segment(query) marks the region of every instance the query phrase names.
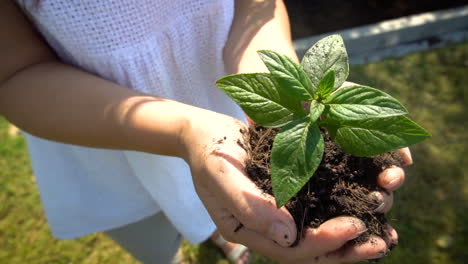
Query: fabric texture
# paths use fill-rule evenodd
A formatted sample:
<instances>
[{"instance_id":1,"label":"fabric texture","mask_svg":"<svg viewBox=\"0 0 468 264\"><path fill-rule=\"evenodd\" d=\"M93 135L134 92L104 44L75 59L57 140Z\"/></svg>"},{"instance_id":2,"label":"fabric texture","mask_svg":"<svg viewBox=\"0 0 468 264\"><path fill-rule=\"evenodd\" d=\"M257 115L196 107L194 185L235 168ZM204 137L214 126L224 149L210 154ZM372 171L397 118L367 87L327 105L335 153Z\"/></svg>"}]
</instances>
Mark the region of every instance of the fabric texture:
<instances>
[{"instance_id":1,"label":"fabric texture","mask_svg":"<svg viewBox=\"0 0 468 264\"><path fill-rule=\"evenodd\" d=\"M222 52L233 19L234 5L232 0L118 0L114 1L94 0L68 1L62 0L17 1L61 59L65 62L134 90L182 102L229 115L245 121L243 113L235 103L214 86L214 82L224 74ZM73 238L94 232L107 230L131 223L156 213L162 210L180 233L192 243L201 242L214 232L215 227L194 189L188 165L182 160L177 158L136 152L88 148L49 141L26 134L33 167L48 221L56 238Z\"/></svg>"},{"instance_id":2,"label":"fabric texture","mask_svg":"<svg viewBox=\"0 0 468 264\"><path fill-rule=\"evenodd\" d=\"M129 253L143 264L171 264L182 241L181 236L174 227L162 213L157 214L134 223L104 232L109 236Z\"/></svg>"}]
</instances>

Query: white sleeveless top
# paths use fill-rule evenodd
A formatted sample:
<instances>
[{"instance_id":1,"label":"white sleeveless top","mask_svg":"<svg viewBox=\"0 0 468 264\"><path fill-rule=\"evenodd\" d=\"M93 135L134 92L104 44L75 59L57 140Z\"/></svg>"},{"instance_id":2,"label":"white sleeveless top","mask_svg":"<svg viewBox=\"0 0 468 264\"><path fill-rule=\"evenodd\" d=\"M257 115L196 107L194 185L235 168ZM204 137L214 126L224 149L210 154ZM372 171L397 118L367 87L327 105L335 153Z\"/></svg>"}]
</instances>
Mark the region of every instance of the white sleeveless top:
<instances>
[{"instance_id":1,"label":"white sleeveless top","mask_svg":"<svg viewBox=\"0 0 468 264\"><path fill-rule=\"evenodd\" d=\"M129 88L149 94L171 99L244 119L242 111L225 95L214 86L215 80L224 75L222 53L233 18L234 5L232 0L86 0L77 1L57 0L24 1L18 0L19 4L37 27L49 44L63 61ZM55 237L68 239L99 231L103 231L134 222L162 210L183 236L194 244L206 240L216 228L194 190L189 168L183 160L176 158L129 151L121 151L89 148L49 141L26 134L33 166L48 221Z\"/></svg>"}]
</instances>

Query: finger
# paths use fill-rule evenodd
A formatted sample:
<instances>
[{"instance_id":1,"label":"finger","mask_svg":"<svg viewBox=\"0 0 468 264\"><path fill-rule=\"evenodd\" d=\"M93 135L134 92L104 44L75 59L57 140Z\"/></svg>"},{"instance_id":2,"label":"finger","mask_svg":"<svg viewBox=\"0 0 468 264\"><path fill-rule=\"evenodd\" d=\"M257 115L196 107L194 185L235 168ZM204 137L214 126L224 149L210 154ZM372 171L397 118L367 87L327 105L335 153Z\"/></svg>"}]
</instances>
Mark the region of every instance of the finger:
<instances>
[{"instance_id":1,"label":"finger","mask_svg":"<svg viewBox=\"0 0 468 264\"><path fill-rule=\"evenodd\" d=\"M284 246L289 246L293 244L297 236L296 226L293 218L285 207L278 209L274 198L266 194L262 193L257 189L252 190L244 190L237 199L231 203L230 210L243 225L247 228L262 234L274 242Z\"/></svg>"},{"instance_id":2,"label":"finger","mask_svg":"<svg viewBox=\"0 0 468 264\"><path fill-rule=\"evenodd\" d=\"M349 241L358 237L362 234L367 231L366 227L362 221L354 217L342 216L343 217L338 217L328 220L317 228L313 229L311 228L307 229L304 237L295 248L294 254L302 259L306 259L310 256L317 256L325 254L325 253L337 250Z\"/></svg>"},{"instance_id":3,"label":"finger","mask_svg":"<svg viewBox=\"0 0 468 264\"><path fill-rule=\"evenodd\" d=\"M270 196L263 193L245 174L243 168L239 166L238 162L231 161L232 156L215 154L208 159L218 159L212 162L218 164L219 167L216 171L220 174L215 177L208 177L204 186L204 192L208 194L211 189L212 201L208 201L200 195L204 203L213 203L212 208L219 207L213 210L227 209L243 225L247 228L251 229L265 236L283 246L290 246L296 239L297 233L295 223L292 217L285 208L277 209L274 199ZM203 188L199 187L197 190Z\"/></svg>"},{"instance_id":4,"label":"finger","mask_svg":"<svg viewBox=\"0 0 468 264\"><path fill-rule=\"evenodd\" d=\"M339 217L329 220L316 229L307 229L305 236L296 247L282 247L254 231L248 228L243 228L237 231L232 237L233 241L243 244L257 252L271 257L283 263L301 263L302 261L313 260L318 256L323 255L329 252L335 251L340 248L350 240L353 240L367 230L362 221L356 218L344 216L345 217Z\"/></svg>"},{"instance_id":5,"label":"finger","mask_svg":"<svg viewBox=\"0 0 468 264\"><path fill-rule=\"evenodd\" d=\"M246 227L243 227L236 232L231 234L232 236L225 239L244 245L250 249L258 253L269 257L281 263L294 263L295 255L292 253L294 252L293 247L285 247L278 244L274 242L274 241L259 233Z\"/></svg>"},{"instance_id":6,"label":"finger","mask_svg":"<svg viewBox=\"0 0 468 264\"><path fill-rule=\"evenodd\" d=\"M399 154L402 161L402 166L407 166L412 164L413 162L411 153L408 147L404 148L395 151Z\"/></svg>"},{"instance_id":7,"label":"finger","mask_svg":"<svg viewBox=\"0 0 468 264\"><path fill-rule=\"evenodd\" d=\"M383 238L387 245L388 249L389 250L393 249L398 243L398 235L395 229L388 224L385 224L384 231L385 229L385 234L383 237Z\"/></svg>"},{"instance_id":8,"label":"finger","mask_svg":"<svg viewBox=\"0 0 468 264\"><path fill-rule=\"evenodd\" d=\"M375 191L370 194L373 200L375 200L376 204L376 208L375 208L374 212L380 213L384 213L388 212L391 208L393 204L394 197L392 192L376 191Z\"/></svg>"},{"instance_id":9,"label":"finger","mask_svg":"<svg viewBox=\"0 0 468 264\"><path fill-rule=\"evenodd\" d=\"M385 256L388 252L386 242L382 238L375 236L371 236L367 242L361 244L345 246L344 248L332 253L325 256L329 263L354 263L359 261L368 260L379 259Z\"/></svg>"},{"instance_id":10,"label":"finger","mask_svg":"<svg viewBox=\"0 0 468 264\"><path fill-rule=\"evenodd\" d=\"M393 191L399 188L404 182L405 178L405 174L404 170L400 167L395 166L391 166L379 174L377 178L377 184L381 187L389 191Z\"/></svg>"},{"instance_id":11,"label":"finger","mask_svg":"<svg viewBox=\"0 0 468 264\"><path fill-rule=\"evenodd\" d=\"M251 127L255 127L255 122L247 115L245 115L247 122L250 128Z\"/></svg>"}]
</instances>

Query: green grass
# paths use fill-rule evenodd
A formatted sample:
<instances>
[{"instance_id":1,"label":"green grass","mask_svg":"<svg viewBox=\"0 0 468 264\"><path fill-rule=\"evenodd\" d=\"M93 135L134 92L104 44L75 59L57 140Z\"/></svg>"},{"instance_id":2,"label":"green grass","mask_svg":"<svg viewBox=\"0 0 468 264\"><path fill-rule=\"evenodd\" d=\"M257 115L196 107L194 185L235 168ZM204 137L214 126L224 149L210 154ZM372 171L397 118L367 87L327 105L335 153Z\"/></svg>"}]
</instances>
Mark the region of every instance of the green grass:
<instances>
[{"instance_id":1,"label":"green grass","mask_svg":"<svg viewBox=\"0 0 468 264\"><path fill-rule=\"evenodd\" d=\"M137 263L125 252L115 245L113 241L101 234L91 235L72 241L58 241L52 237L48 228L39 199L38 193L31 170L25 142L22 136L9 133L10 125L0 116L0 264L49 264L53 263L62 264L82 263L91 264L114 263Z\"/></svg>"},{"instance_id":2,"label":"green grass","mask_svg":"<svg viewBox=\"0 0 468 264\"><path fill-rule=\"evenodd\" d=\"M410 55L403 58L387 60L383 62L351 67L350 80L379 88L397 97L409 109L411 118L420 123L433 134L432 138L412 148L415 164L407 169L407 182L396 194L394 208L388 217L399 233L401 243L381 264L463 264L468 258L468 134L464 131L468 120L468 43L432 51ZM24 140L21 135L8 135L9 124L0 117L0 264L79 263L137 263L103 234L90 235L74 241L58 241L52 238L46 223L30 167ZM191 246L184 242L182 250L188 263L224 264L228 263L212 243ZM266 258L254 253L254 264L273 263Z\"/></svg>"},{"instance_id":3,"label":"green grass","mask_svg":"<svg viewBox=\"0 0 468 264\"><path fill-rule=\"evenodd\" d=\"M395 205L389 217L400 234L400 246L382 263L410 263L414 264L431 263L465 263L468 259L468 174L468 134L465 129L468 122L468 44L465 43L433 51L407 56L402 59L394 59L362 66L352 67L350 79L355 82L363 83L380 88L400 99L410 112L410 116L431 132L432 138L411 148L415 164L407 169L407 180L402 189L396 193Z\"/></svg>"}]
</instances>

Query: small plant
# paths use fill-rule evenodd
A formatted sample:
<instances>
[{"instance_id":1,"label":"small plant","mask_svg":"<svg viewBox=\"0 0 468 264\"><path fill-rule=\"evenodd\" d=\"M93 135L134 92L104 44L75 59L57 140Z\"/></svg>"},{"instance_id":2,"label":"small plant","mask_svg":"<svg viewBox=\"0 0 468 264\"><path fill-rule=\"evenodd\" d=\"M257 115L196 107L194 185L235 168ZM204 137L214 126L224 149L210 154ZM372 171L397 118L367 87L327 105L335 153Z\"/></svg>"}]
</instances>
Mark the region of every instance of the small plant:
<instances>
[{"instance_id":1,"label":"small plant","mask_svg":"<svg viewBox=\"0 0 468 264\"><path fill-rule=\"evenodd\" d=\"M273 191L278 207L285 205L308 181L314 174L321 161L324 150L324 141L319 128L325 128L333 139L346 153L361 157L373 156L415 144L429 137L429 133L420 126L405 116L409 112L398 100L379 90L370 87L359 85L348 86L338 89L344 82L348 76L349 69L347 53L342 38L338 35L332 35L320 40L307 51L300 65L288 57L269 50L264 50L257 52L271 73L259 73L239 74L226 76L217 81L217 86L231 97L254 122L265 127L282 127L274 140L271 155L271 178ZM308 114L304 109L303 102L310 102Z\"/></svg>"}]
</instances>

